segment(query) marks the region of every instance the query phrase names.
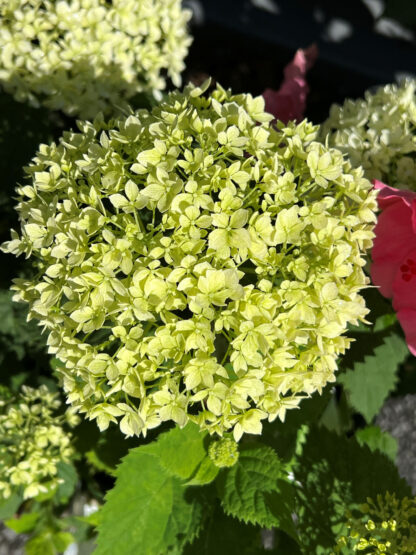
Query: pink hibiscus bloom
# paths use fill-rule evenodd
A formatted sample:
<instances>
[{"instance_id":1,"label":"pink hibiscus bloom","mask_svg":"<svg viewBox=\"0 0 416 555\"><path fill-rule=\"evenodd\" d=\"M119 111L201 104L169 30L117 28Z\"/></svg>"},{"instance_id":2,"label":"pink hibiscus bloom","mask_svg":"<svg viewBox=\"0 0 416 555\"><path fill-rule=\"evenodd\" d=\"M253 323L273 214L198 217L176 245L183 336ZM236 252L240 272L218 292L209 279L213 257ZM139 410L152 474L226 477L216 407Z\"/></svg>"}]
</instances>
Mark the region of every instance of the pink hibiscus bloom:
<instances>
[{"instance_id":1,"label":"pink hibiscus bloom","mask_svg":"<svg viewBox=\"0 0 416 555\"><path fill-rule=\"evenodd\" d=\"M284 68L284 80L279 90L266 89L263 93L265 101L265 110L272 114L278 119L286 123L290 120L302 120L306 105L306 100L309 89L305 76L307 71L313 66L318 53L317 45L313 44L305 50L299 49L296 53L292 61Z\"/></svg>"},{"instance_id":2,"label":"pink hibiscus bloom","mask_svg":"<svg viewBox=\"0 0 416 555\"><path fill-rule=\"evenodd\" d=\"M416 193L406 190L399 190L386 185L379 181L374 180L375 188L379 189L378 204L381 211L375 230L375 238L372 253L373 263L371 269L371 275L374 284L379 286L382 295L393 299L393 307L397 314L398 319L405 333L407 344L412 354L416 356Z\"/></svg>"}]
</instances>

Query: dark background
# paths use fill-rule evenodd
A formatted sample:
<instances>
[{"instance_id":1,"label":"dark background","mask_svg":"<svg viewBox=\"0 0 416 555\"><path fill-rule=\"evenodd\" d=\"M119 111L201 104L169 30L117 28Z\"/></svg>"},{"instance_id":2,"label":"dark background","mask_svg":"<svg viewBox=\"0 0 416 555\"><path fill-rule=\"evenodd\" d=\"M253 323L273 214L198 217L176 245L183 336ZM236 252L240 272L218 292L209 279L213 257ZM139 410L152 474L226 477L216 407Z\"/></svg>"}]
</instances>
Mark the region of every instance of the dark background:
<instances>
[{"instance_id":1,"label":"dark background","mask_svg":"<svg viewBox=\"0 0 416 555\"><path fill-rule=\"evenodd\" d=\"M278 88L282 79L284 66L289 62L298 48L305 48L314 42L319 46L319 56L308 76L310 88L306 116L317 124L327 117L330 105L334 102L342 102L346 97L360 97L367 88L394 81L405 75L416 77L416 0L349 0L345 2L330 0L187 0L183 3L194 11L191 32L194 38L186 64L185 80L199 81L210 75L224 86L232 88L234 92L249 92L260 94L267 88Z\"/></svg>"}]
</instances>

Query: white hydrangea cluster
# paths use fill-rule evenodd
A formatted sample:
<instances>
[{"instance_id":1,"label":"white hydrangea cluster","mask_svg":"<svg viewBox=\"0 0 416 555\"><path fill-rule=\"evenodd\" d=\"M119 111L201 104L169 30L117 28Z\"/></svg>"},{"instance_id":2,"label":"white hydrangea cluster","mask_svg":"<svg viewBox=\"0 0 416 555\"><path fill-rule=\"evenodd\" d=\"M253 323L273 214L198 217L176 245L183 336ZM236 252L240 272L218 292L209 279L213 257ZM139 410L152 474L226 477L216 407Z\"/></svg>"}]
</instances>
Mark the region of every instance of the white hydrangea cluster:
<instances>
[{"instance_id":1,"label":"white hydrangea cluster","mask_svg":"<svg viewBox=\"0 0 416 555\"><path fill-rule=\"evenodd\" d=\"M375 196L361 169L352 169L340 152L314 141L318 128L307 122L274 128L264 110L264 100L250 95L234 95L218 86L212 95L192 86L172 94L152 111L142 110L128 117L106 123L99 117L92 123L79 123L80 133L66 132L58 144L43 145L27 170L30 183L18 188L21 233L14 232L2 250L35 258L36 276L15 281L15 299L29 302L30 314L49 332L48 349L66 365L60 369L69 402L104 429L119 418L121 430L128 435L140 434L170 419L182 427L190 419L212 434L232 430L237 441L243 433L261 433L263 419L285 418L285 411L334 379L338 357L351 343L344 335L348 323L363 319L368 312L358 291L366 285L363 252L372 245Z\"/></svg>"},{"instance_id":2,"label":"white hydrangea cluster","mask_svg":"<svg viewBox=\"0 0 416 555\"><path fill-rule=\"evenodd\" d=\"M187 33L186 25L191 13L182 9L180 0L62 0L0 0L0 84L19 101L29 101L34 107L42 104L53 110L62 110L69 115L85 118L95 117L98 112L110 113L124 104L125 100L142 91L157 93L165 88L167 75L178 86L191 39Z\"/></svg>"},{"instance_id":3,"label":"white hydrangea cluster","mask_svg":"<svg viewBox=\"0 0 416 555\"><path fill-rule=\"evenodd\" d=\"M70 433L63 428L65 422L75 424L74 416L70 411L65 415L58 416L57 411L61 404L56 395L50 392L46 386L35 389L23 386L20 394L17 399L7 395L0 396L0 497L7 498L15 491L22 490L24 499L36 497L39 493L45 493L59 484L58 471L58 463L63 462L68 462L73 454Z\"/></svg>"},{"instance_id":4,"label":"white hydrangea cluster","mask_svg":"<svg viewBox=\"0 0 416 555\"><path fill-rule=\"evenodd\" d=\"M321 128L320 137L322 141L328 140L329 145L337 148L347 155L354 167L363 166L366 177L371 180L378 179L391 186L409 188L416 188L416 81L407 81L400 86L394 85L387 85L378 89L376 93L366 92L365 99L347 100L342 106L332 105L330 115Z\"/></svg>"}]
</instances>

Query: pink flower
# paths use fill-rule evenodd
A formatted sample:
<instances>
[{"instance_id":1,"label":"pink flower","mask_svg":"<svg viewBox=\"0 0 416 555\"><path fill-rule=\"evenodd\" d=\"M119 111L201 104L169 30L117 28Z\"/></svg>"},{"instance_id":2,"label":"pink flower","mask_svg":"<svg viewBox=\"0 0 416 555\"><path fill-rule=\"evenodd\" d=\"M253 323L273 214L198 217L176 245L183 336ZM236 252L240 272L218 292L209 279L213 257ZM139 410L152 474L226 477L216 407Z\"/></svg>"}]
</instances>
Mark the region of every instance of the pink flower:
<instances>
[{"instance_id":1,"label":"pink flower","mask_svg":"<svg viewBox=\"0 0 416 555\"><path fill-rule=\"evenodd\" d=\"M265 110L272 114L278 119L286 123L290 120L296 119L298 121L302 120L306 104L306 100L309 88L305 78L306 73L313 65L318 54L318 50L315 44L304 50L299 49L296 53L292 61L284 68L284 80L279 90L266 89L263 93L266 105Z\"/></svg>"},{"instance_id":2,"label":"pink flower","mask_svg":"<svg viewBox=\"0 0 416 555\"><path fill-rule=\"evenodd\" d=\"M416 356L416 193L406 190L399 190L388 186L379 181L374 180L375 188L379 189L378 204L381 211L375 230L375 238L372 253L373 263L371 269L371 275L374 284L380 286L380 292L386 297L392 297L395 310L399 321L405 333L407 343L412 354Z\"/></svg>"}]
</instances>

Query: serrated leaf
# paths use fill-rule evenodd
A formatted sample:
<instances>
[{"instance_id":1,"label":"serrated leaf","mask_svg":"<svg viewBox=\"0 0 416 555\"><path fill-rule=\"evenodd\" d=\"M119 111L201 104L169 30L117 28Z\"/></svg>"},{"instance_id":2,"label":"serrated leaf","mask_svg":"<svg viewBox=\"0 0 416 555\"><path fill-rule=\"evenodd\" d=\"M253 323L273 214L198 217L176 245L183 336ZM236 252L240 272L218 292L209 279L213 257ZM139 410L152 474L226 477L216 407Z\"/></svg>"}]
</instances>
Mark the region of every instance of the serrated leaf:
<instances>
[{"instance_id":1,"label":"serrated leaf","mask_svg":"<svg viewBox=\"0 0 416 555\"><path fill-rule=\"evenodd\" d=\"M274 495L282 494L279 480L284 476L282 465L273 449L267 446L261 446L241 451L237 463L223 474L219 486L221 501L224 512L241 520L269 528L280 525L279 510Z\"/></svg>"},{"instance_id":2,"label":"serrated leaf","mask_svg":"<svg viewBox=\"0 0 416 555\"><path fill-rule=\"evenodd\" d=\"M385 338L382 344L376 347L371 355L365 356L364 361L355 363L352 370L347 371L339 376L338 381L343 384L347 394L349 402L353 408L362 414L369 423L379 411L384 401L397 384L397 372L400 365L408 355L408 349L404 340L396 334L391 334Z\"/></svg>"},{"instance_id":3,"label":"serrated leaf","mask_svg":"<svg viewBox=\"0 0 416 555\"><path fill-rule=\"evenodd\" d=\"M182 429L178 428L174 428L167 433L161 434L156 442L146 445L147 452L153 453L159 457L161 465L171 474L184 479L190 478L192 474L208 453L204 447L204 439L207 434L201 431L196 424L190 422Z\"/></svg>"},{"instance_id":4,"label":"serrated leaf","mask_svg":"<svg viewBox=\"0 0 416 555\"><path fill-rule=\"evenodd\" d=\"M96 555L124 555L128 553L139 553L143 555L163 555L175 549L180 549L198 533L202 519L202 508L198 500L187 491L184 480L192 475L206 454L203 445L204 434L200 434L196 426L192 424L182 429L176 428L160 436L157 441L131 450L116 470L116 484L106 497L106 502L99 512L98 534Z\"/></svg>"},{"instance_id":5,"label":"serrated leaf","mask_svg":"<svg viewBox=\"0 0 416 555\"><path fill-rule=\"evenodd\" d=\"M195 498L188 494L182 483L174 479L176 485L173 489L173 507L171 511L163 540L165 545L170 549L176 549L181 552L185 544L190 542L198 535L202 520L202 506ZM186 506L184 501L186 498ZM164 554L164 550L160 553Z\"/></svg>"},{"instance_id":6,"label":"serrated leaf","mask_svg":"<svg viewBox=\"0 0 416 555\"><path fill-rule=\"evenodd\" d=\"M411 495L410 489L404 480L400 478L396 467L385 455L378 451L372 453L366 445L360 446L355 438L348 438L317 426L309 432L294 470L297 502L296 515L300 541L304 553L332 553L338 534L345 531L345 513L366 501L367 497L376 498L378 493L395 492L398 498Z\"/></svg>"},{"instance_id":7,"label":"serrated leaf","mask_svg":"<svg viewBox=\"0 0 416 555\"><path fill-rule=\"evenodd\" d=\"M115 486L106 496L106 502L100 512L97 541L98 547L94 555L124 555L128 553L140 553L144 555L162 555L173 543L179 543L178 534L182 533L183 523L195 520L194 507L184 499L185 489L179 479L170 475L161 465L157 456L145 452L144 448L138 448L130 451L117 470L117 480ZM173 514L180 515L181 528L177 528L177 522Z\"/></svg>"},{"instance_id":8,"label":"serrated leaf","mask_svg":"<svg viewBox=\"0 0 416 555\"><path fill-rule=\"evenodd\" d=\"M377 426L371 426L358 430L355 435L360 445L366 444L372 452L377 450L384 454L395 463L398 450L398 442L392 435L387 432L383 431Z\"/></svg>"}]
</instances>

